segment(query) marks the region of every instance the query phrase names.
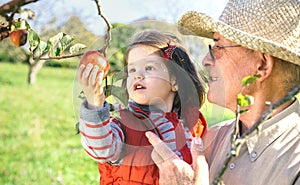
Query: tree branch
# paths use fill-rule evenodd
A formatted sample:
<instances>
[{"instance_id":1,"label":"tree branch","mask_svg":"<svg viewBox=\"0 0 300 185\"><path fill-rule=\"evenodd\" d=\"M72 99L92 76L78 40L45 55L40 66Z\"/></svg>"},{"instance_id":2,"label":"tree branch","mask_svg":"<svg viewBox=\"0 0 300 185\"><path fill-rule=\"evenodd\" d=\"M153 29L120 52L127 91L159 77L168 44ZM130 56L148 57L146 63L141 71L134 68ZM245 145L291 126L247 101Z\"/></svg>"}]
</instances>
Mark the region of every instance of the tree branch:
<instances>
[{"instance_id":1,"label":"tree branch","mask_svg":"<svg viewBox=\"0 0 300 185\"><path fill-rule=\"evenodd\" d=\"M51 60L56 59L57 60L69 58L78 57L83 55L85 53L80 53L78 54L68 55L57 57L33 57L34 60Z\"/></svg>"},{"instance_id":2,"label":"tree branch","mask_svg":"<svg viewBox=\"0 0 300 185\"><path fill-rule=\"evenodd\" d=\"M107 26L107 36L106 41L104 45L100 50L99 48L99 52L103 53L105 57L106 55L106 51L109 45L111 38L111 34L110 29L111 31L112 26L108 20L102 13L101 8L101 4L97 1L99 0L95 0L95 2L97 5L98 11L98 15L100 15L103 19L105 22Z\"/></svg>"},{"instance_id":3,"label":"tree branch","mask_svg":"<svg viewBox=\"0 0 300 185\"><path fill-rule=\"evenodd\" d=\"M0 6L0 15L4 16L8 13L15 13L19 8L19 7L32 3L39 1L40 0L13 0L5 4Z\"/></svg>"}]
</instances>

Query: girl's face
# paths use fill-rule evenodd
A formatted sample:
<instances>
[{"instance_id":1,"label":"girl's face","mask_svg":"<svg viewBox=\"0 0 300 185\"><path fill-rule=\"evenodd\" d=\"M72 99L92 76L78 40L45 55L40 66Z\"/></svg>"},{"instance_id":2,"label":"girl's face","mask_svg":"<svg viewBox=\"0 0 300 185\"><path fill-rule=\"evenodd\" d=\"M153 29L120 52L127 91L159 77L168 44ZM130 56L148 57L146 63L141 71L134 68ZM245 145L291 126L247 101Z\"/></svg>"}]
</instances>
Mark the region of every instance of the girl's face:
<instances>
[{"instance_id":1,"label":"girl's face","mask_svg":"<svg viewBox=\"0 0 300 185\"><path fill-rule=\"evenodd\" d=\"M168 69L164 63L164 59L158 54L159 49L150 46L144 45L136 45L129 51L127 59L128 67L127 90L128 90L129 98L139 104L146 105L153 105L165 111L171 111L173 104L175 94L172 90L172 81Z\"/></svg>"}]
</instances>

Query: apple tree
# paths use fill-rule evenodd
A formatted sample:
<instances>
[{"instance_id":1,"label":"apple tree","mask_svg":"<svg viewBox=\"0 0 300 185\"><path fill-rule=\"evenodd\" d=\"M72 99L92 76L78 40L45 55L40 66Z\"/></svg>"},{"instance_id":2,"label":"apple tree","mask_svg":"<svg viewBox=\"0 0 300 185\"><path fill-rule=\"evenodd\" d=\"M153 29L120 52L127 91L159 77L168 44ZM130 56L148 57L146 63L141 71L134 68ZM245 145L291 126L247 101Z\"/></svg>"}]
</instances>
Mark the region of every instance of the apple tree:
<instances>
[{"instance_id":1,"label":"apple tree","mask_svg":"<svg viewBox=\"0 0 300 185\"><path fill-rule=\"evenodd\" d=\"M27 55L30 57L27 57L27 63L29 64L28 83L33 84L35 83L37 74L40 70L46 61L54 59L60 60L61 59L76 57L83 55L83 49L87 48L84 44L78 43L74 43L76 37L63 32L56 33L52 36L46 40L42 40L40 36L31 26L27 21L36 17L33 11L29 9L23 7L31 3L35 3L40 0L12 0L0 6L0 41L9 38L10 42L17 47L21 47L28 43ZM107 34L110 30L110 25L107 19L101 14L99 1L95 0L98 10L100 16L104 19L108 26ZM107 48L109 43L110 38L110 34L108 36L107 41L101 50L101 52L105 54Z\"/></svg>"}]
</instances>

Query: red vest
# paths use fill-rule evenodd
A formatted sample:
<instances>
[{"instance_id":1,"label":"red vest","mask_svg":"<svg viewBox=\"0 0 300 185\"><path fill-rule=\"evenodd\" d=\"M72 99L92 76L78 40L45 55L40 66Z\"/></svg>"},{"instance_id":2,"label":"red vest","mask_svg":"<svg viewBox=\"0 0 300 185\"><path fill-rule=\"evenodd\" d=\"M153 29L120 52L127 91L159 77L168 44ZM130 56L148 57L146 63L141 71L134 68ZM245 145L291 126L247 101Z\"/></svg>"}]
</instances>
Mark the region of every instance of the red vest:
<instances>
[{"instance_id":1,"label":"red vest","mask_svg":"<svg viewBox=\"0 0 300 185\"><path fill-rule=\"evenodd\" d=\"M122 128L126 139L125 143L123 150L123 159L120 165L116 166L106 163L102 164L98 162L98 168L100 175L100 184L103 185L111 184L116 185L143 185L145 184L158 185L159 181L159 170L153 161L151 157L151 153L153 148L146 137L145 132L149 130L155 132L155 129L152 128L146 120L142 120L138 118L128 111L121 111L121 118ZM185 143L179 150L182 155L184 160L190 164L192 163L192 159L191 155L190 150ZM176 143L182 143L182 138L185 138L184 131L183 129L179 129L178 128L179 132L176 131ZM176 128L179 124L173 122L174 128Z\"/></svg>"}]
</instances>

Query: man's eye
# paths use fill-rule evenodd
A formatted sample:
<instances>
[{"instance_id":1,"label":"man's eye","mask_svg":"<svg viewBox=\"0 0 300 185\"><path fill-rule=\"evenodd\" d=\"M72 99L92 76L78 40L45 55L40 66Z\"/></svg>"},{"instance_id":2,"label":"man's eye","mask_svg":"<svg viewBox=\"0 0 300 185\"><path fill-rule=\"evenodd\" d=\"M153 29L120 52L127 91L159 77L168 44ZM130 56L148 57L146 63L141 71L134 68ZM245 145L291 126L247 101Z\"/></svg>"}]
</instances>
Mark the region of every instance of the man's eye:
<instances>
[{"instance_id":1,"label":"man's eye","mask_svg":"<svg viewBox=\"0 0 300 185\"><path fill-rule=\"evenodd\" d=\"M222 49L224 47L220 46L216 45L218 46L214 46L214 49Z\"/></svg>"}]
</instances>

